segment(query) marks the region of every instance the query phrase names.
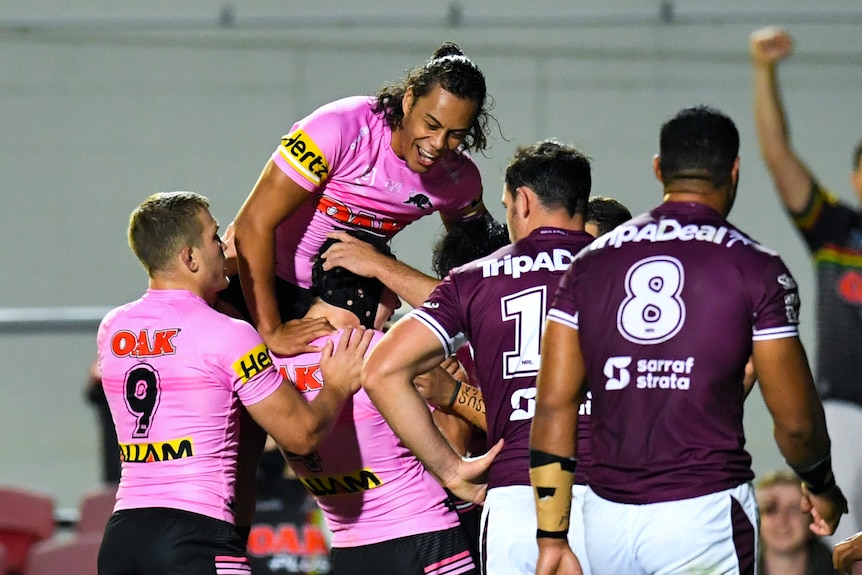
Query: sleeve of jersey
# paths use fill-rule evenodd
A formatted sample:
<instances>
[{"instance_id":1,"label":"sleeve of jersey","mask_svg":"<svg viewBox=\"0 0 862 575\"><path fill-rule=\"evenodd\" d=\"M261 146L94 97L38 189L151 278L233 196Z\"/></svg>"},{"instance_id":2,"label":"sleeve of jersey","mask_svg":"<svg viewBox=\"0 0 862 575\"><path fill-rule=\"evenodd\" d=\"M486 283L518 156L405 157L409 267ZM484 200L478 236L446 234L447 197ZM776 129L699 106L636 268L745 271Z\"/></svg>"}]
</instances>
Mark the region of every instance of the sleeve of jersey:
<instances>
[{"instance_id":1,"label":"sleeve of jersey","mask_svg":"<svg viewBox=\"0 0 862 575\"><path fill-rule=\"evenodd\" d=\"M829 243L843 244L848 230L854 225L856 218L856 211L841 203L834 194L820 186L818 182L813 181L812 186L811 198L806 208L800 213L790 213L796 227L801 234L809 250L813 252L819 250Z\"/></svg>"},{"instance_id":2,"label":"sleeve of jersey","mask_svg":"<svg viewBox=\"0 0 862 575\"><path fill-rule=\"evenodd\" d=\"M763 268L763 273L756 276L760 284L749 287L750 293L754 294L753 308L754 312L753 341L793 337L798 335L800 301L798 287L795 280L779 257L770 257L767 263Z\"/></svg>"},{"instance_id":3,"label":"sleeve of jersey","mask_svg":"<svg viewBox=\"0 0 862 575\"><path fill-rule=\"evenodd\" d=\"M450 274L439 284L422 306L411 311L407 316L417 320L427 327L439 340L446 356L451 356L464 343L462 323L460 319L459 301L455 282Z\"/></svg>"},{"instance_id":4,"label":"sleeve of jersey","mask_svg":"<svg viewBox=\"0 0 862 575\"><path fill-rule=\"evenodd\" d=\"M273 154L272 158L275 164L296 183L310 192L320 187L328 178L337 165L341 154L342 140L346 118L335 106L331 105L318 110L295 124L289 133L282 137L281 143Z\"/></svg>"},{"instance_id":5,"label":"sleeve of jersey","mask_svg":"<svg viewBox=\"0 0 862 575\"><path fill-rule=\"evenodd\" d=\"M575 283L574 272L574 266L572 266L564 275L558 287L547 316L548 320L557 322L576 330L579 330L578 315L578 305L574 287Z\"/></svg>"},{"instance_id":6,"label":"sleeve of jersey","mask_svg":"<svg viewBox=\"0 0 862 575\"><path fill-rule=\"evenodd\" d=\"M441 208L440 213L443 220L449 222L468 220L476 216L483 205L483 189L479 169L471 158L465 153L457 158L457 170L452 170L453 185L458 191L453 201Z\"/></svg>"},{"instance_id":7,"label":"sleeve of jersey","mask_svg":"<svg viewBox=\"0 0 862 575\"><path fill-rule=\"evenodd\" d=\"M223 368L241 402L245 405L250 405L261 401L273 393L282 383L283 379L274 366L266 346L254 328L243 322L237 321L232 324L230 331L223 334L222 339L227 342L226 351L222 354L226 364Z\"/></svg>"}]
</instances>

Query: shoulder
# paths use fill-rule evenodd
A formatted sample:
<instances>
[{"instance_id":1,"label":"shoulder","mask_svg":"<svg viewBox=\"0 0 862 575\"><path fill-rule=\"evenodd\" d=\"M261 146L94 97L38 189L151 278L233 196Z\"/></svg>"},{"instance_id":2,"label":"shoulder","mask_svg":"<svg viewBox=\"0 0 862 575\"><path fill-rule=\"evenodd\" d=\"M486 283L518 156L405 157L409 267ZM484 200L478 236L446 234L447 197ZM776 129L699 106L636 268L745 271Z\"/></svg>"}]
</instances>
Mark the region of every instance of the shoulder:
<instances>
[{"instance_id":1,"label":"shoulder","mask_svg":"<svg viewBox=\"0 0 862 575\"><path fill-rule=\"evenodd\" d=\"M349 125L358 123L366 125L378 117L372 110L373 99L367 96L352 96L330 102L318 108L299 122L298 126L323 124L338 125Z\"/></svg>"},{"instance_id":2,"label":"shoulder","mask_svg":"<svg viewBox=\"0 0 862 575\"><path fill-rule=\"evenodd\" d=\"M481 189L481 175L478 167L467 151L460 151L450 154L439 162L439 168L438 177L442 178L450 184L455 184L459 187L477 188Z\"/></svg>"},{"instance_id":3,"label":"shoulder","mask_svg":"<svg viewBox=\"0 0 862 575\"><path fill-rule=\"evenodd\" d=\"M193 306L184 311L183 315L187 323L187 329L192 330L192 336L200 342L201 349L220 350L229 357L241 353L246 354L265 346L262 337L251 324L243 320L231 317L201 302L201 305Z\"/></svg>"}]
</instances>

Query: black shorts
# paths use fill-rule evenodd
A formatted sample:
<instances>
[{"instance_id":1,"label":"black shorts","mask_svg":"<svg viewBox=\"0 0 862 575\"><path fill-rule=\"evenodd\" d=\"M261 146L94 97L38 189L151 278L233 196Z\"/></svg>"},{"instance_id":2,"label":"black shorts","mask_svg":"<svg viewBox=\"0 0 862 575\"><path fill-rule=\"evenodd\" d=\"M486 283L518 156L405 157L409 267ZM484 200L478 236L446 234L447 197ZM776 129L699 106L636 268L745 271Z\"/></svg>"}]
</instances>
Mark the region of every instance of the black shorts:
<instances>
[{"instance_id":1,"label":"black shorts","mask_svg":"<svg viewBox=\"0 0 862 575\"><path fill-rule=\"evenodd\" d=\"M217 575L225 573L251 573L242 538L232 524L192 512L165 508L142 508L115 512L108 521L98 556L98 575Z\"/></svg>"},{"instance_id":2,"label":"black shorts","mask_svg":"<svg viewBox=\"0 0 862 575\"><path fill-rule=\"evenodd\" d=\"M478 575L478 568L472 556L469 544L461 525L451 529L403 537L378 543L355 547L331 548L333 575L431 575L447 573L457 573L467 575Z\"/></svg>"},{"instance_id":3,"label":"black shorts","mask_svg":"<svg viewBox=\"0 0 862 575\"><path fill-rule=\"evenodd\" d=\"M275 285L275 294L281 317L283 322L304 317L311 304L312 298L308 289L302 288L276 276ZM219 298L233 306L247 322L252 323L250 314L246 305L242 291L239 276L235 275L230 277L230 284L226 289L219 293Z\"/></svg>"}]
</instances>

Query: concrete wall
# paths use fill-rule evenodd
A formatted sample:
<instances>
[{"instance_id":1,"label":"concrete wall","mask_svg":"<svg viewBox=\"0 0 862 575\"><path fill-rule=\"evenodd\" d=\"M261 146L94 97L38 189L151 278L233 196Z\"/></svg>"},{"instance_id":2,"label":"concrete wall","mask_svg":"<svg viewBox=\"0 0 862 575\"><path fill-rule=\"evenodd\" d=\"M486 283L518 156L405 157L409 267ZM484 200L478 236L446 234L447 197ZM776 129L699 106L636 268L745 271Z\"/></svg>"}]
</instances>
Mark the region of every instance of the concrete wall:
<instances>
[{"instance_id":1,"label":"concrete wall","mask_svg":"<svg viewBox=\"0 0 862 575\"><path fill-rule=\"evenodd\" d=\"M742 175L739 198L731 220L766 244L781 251L800 282L803 299L803 339L813 353L813 286L810 262L780 208L758 154L752 125L748 36L755 27L774 23L788 26L797 38L797 54L781 72L797 148L826 184L848 200L849 151L860 136L857 99L862 87L862 8L848 0L815 5L807 1L762 0L723 2L720 12L708 1L667 3L608 0L521 2L514 0L458 3L335 1L308 3L256 0L229 5L219 1L133 3L119 13L114 2L30 0L0 3L0 270L0 308L113 306L137 297L146 285L145 275L124 241L128 214L147 194L187 188L208 195L223 226L230 222L274 147L295 120L330 99L371 92L427 58L443 40L456 40L485 71L499 124L489 154L477 157L485 179L486 202L499 217L502 169L517 144L551 136L574 142L594 158L594 193L615 196L637 213L660 202L660 189L650 170L660 124L681 107L706 102L734 117L742 135ZM88 364L94 353L93 328L59 330L0 330L0 482L29 485L52 493L61 505L74 505L81 493L99 481L96 417L82 397ZM771 423L756 392L745 417L757 472L782 465L771 438ZM440 231L439 220L430 218L413 225L393 242L398 258L429 272L429 245Z\"/></svg>"}]
</instances>

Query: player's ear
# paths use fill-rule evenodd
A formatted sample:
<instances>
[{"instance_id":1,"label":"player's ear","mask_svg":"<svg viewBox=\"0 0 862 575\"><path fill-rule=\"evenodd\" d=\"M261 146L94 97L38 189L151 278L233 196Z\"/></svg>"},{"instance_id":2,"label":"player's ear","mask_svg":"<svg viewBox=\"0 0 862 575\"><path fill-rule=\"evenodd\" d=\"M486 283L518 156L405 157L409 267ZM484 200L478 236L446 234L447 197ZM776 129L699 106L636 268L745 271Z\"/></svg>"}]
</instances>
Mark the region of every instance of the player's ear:
<instances>
[{"instance_id":1,"label":"player's ear","mask_svg":"<svg viewBox=\"0 0 862 575\"><path fill-rule=\"evenodd\" d=\"M181 249L180 258L183 264L189 271L196 272L199 266L197 261L192 246L187 246Z\"/></svg>"},{"instance_id":2,"label":"player's ear","mask_svg":"<svg viewBox=\"0 0 862 575\"><path fill-rule=\"evenodd\" d=\"M519 200L516 204L516 209L522 218L529 216L536 198L534 192L527 186L519 186L516 190L516 195Z\"/></svg>"},{"instance_id":3,"label":"player's ear","mask_svg":"<svg viewBox=\"0 0 862 575\"><path fill-rule=\"evenodd\" d=\"M414 92L412 87L408 87L402 97L402 110L405 117L409 112L415 102L415 97Z\"/></svg>"},{"instance_id":4,"label":"player's ear","mask_svg":"<svg viewBox=\"0 0 862 575\"><path fill-rule=\"evenodd\" d=\"M663 184L663 179L661 171L660 163L660 159L659 155L655 155L653 159L653 170L656 177L659 182Z\"/></svg>"}]
</instances>

